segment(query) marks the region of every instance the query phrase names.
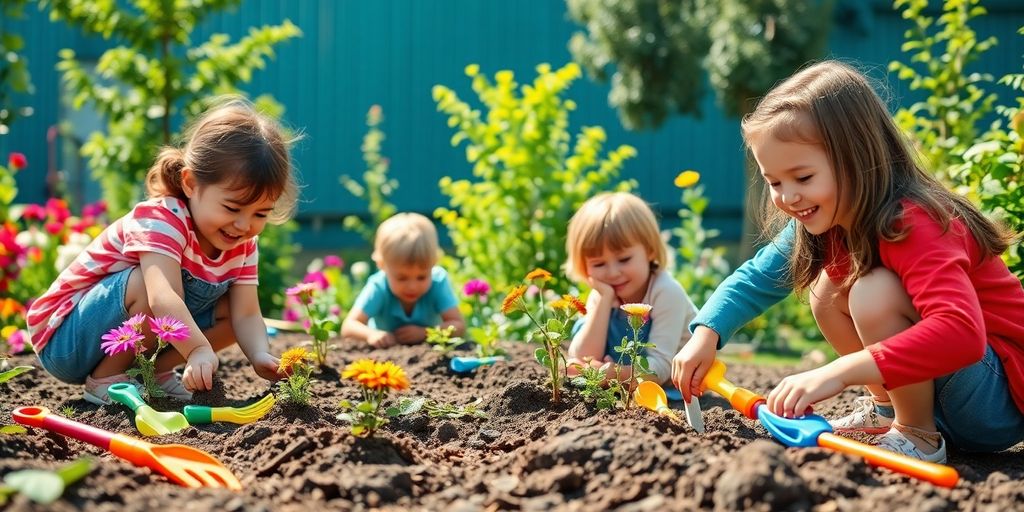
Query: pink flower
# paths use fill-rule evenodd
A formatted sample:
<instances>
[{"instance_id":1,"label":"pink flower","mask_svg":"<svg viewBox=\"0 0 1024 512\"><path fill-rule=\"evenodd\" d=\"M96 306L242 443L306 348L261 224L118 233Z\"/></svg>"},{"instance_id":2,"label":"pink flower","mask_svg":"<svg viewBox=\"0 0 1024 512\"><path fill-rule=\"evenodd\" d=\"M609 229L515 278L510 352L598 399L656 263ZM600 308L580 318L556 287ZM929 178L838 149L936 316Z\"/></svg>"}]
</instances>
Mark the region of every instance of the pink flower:
<instances>
[{"instance_id":1,"label":"pink flower","mask_svg":"<svg viewBox=\"0 0 1024 512\"><path fill-rule=\"evenodd\" d=\"M135 352L140 342L144 339L143 335L135 331L127 325L123 324L119 327L111 330L100 338L105 341L101 344L101 348L107 355L112 356L122 352Z\"/></svg>"},{"instance_id":2,"label":"pink flower","mask_svg":"<svg viewBox=\"0 0 1024 512\"><path fill-rule=\"evenodd\" d=\"M8 345L12 354L18 354L25 351L26 346L30 346L28 332L22 329L20 329L13 332L7 340Z\"/></svg>"},{"instance_id":3,"label":"pink flower","mask_svg":"<svg viewBox=\"0 0 1024 512\"><path fill-rule=\"evenodd\" d=\"M63 230L64 226L62 222L58 222L54 221L55 222L47 222L44 227L46 231L52 235L57 235Z\"/></svg>"},{"instance_id":4,"label":"pink flower","mask_svg":"<svg viewBox=\"0 0 1024 512\"><path fill-rule=\"evenodd\" d=\"M22 218L26 220L42 220L46 218L46 211L44 207L40 205L36 204L28 204L24 209L22 214Z\"/></svg>"},{"instance_id":5,"label":"pink flower","mask_svg":"<svg viewBox=\"0 0 1024 512\"><path fill-rule=\"evenodd\" d=\"M315 272L310 272L303 278L303 283L307 283L315 285L316 289L323 290L327 289L329 286L329 282L326 276L323 272L317 271Z\"/></svg>"},{"instance_id":6,"label":"pink flower","mask_svg":"<svg viewBox=\"0 0 1024 512\"><path fill-rule=\"evenodd\" d=\"M540 288L535 285L531 284L527 289L526 292L526 296L531 299L535 297L539 294L540 290Z\"/></svg>"},{"instance_id":7,"label":"pink flower","mask_svg":"<svg viewBox=\"0 0 1024 512\"><path fill-rule=\"evenodd\" d=\"M98 217L104 214L107 210L107 206L105 200L100 200L96 202L88 204L83 206L82 213L83 217Z\"/></svg>"},{"instance_id":8,"label":"pink flower","mask_svg":"<svg viewBox=\"0 0 1024 512\"><path fill-rule=\"evenodd\" d=\"M341 269L344 265L343 259L336 255L329 255L324 257L324 264L329 267L335 267Z\"/></svg>"},{"instance_id":9,"label":"pink flower","mask_svg":"<svg viewBox=\"0 0 1024 512\"><path fill-rule=\"evenodd\" d=\"M464 285L463 292L465 296L476 296L485 297L489 294L490 288L489 284L485 280L479 279L474 279L469 281Z\"/></svg>"},{"instance_id":10,"label":"pink flower","mask_svg":"<svg viewBox=\"0 0 1024 512\"><path fill-rule=\"evenodd\" d=\"M67 202L62 199L52 198L47 200L45 207L47 215L57 222L62 223L71 215L69 208L68 210Z\"/></svg>"},{"instance_id":11,"label":"pink flower","mask_svg":"<svg viewBox=\"0 0 1024 512\"><path fill-rule=\"evenodd\" d=\"M184 340L189 337L189 328L182 322L170 316L163 316L156 318L150 319L149 324L157 338L165 342L174 342Z\"/></svg>"},{"instance_id":12,"label":"pink flower","mask_svg":"<svg viewBox=\"0 0 1024 512\"><path fill-rule=\"evenodd\" d=\"M310 304L317 289L315 284L306 282L308 283L302 283L294 287L287 289L286 294L295 298L302 304Z\"/></svg>"},{"instance_id":13,"label":"pink flower","mask_svg":"<svg viewBox=\"0 0 1024 512\"><path fill-rule=\"evenodd\" d=\"M9 156L9 160L8 162L9 166L13 171L17 171L26 167L27 167L27 159L23 153L17 152L11 152Z\"/></svg>"},{"instance_id":14,"label":"pink flower","mask_svg":"<svg viewBox=\"0 0 1024 512\"><path fill-rule=\"evenodd\" d=\"M293 309L289 308L283 311L283 315L282 319L286 321L292 322L296 322L301 318L299 313Z\"/></svg>"},{"instance_id":15,"label":"pink flower","mask_svg":"<svg viewBox=\"0 0 1024 512\"><path fill-rule=\"evenodd\" d=\"M141 333L144 324L146 320L146 315L142 313L138 313L127 320L122 324L127 326L136 332Z\"/></svg>"}]
</instances>

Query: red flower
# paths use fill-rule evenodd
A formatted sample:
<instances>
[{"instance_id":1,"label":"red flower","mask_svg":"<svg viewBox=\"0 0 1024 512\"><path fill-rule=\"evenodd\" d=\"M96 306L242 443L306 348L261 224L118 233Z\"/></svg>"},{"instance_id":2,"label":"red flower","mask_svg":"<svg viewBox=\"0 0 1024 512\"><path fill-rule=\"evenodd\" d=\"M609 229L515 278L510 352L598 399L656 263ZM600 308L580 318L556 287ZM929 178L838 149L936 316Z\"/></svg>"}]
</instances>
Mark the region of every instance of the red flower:
<instances>
[{"instance_id":1,"label":"red flower","mask_svg":"<svg viewBox=\"0 0 1024 512\"><path fill-rule=\"evenodd\" d=\"M27 159L24 154L17 152L12 152L9 156L9 160L8 162L9 166L13 171L17 171L26 167L27 167Z\"/></svg>"}]
</instances>

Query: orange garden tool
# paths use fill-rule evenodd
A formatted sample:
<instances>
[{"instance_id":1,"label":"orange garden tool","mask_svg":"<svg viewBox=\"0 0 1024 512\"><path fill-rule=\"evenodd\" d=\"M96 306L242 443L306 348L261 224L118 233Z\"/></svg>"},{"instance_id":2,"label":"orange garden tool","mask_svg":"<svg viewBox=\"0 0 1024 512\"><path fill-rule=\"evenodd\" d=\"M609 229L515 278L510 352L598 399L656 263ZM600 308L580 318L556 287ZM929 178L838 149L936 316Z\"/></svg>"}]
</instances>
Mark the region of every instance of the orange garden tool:
<instances>
[{"instance_id":1,"label":"orange garden tool","mask_svg":"<svg viewBox=\"0 0 1024 512\"><path fill-rule=\"evenodd\" d=\"M823 417L811 414L791 419L778 416L769 411L764 397L746 389L738 387L725 378L726 365L716 359L705 376L703 386L725 397L734 408L749 418L758 420L775 438L788 446L803 447L818 446L862 457L872 465L884 467L943 487L954 487L960 478L953 467L919 460L833 434L831 425Z\"/></svg>"},{"instance_id":2,"label":"orange garden tool","mask_svg":"<svg viewBox=\"0 0 1024 512\"><path fill-rule=\"evenodd\" d=\"M192 488L211 487L241 490L241 484L229 469L208 453L188 446L172 444L168 445L158 445L125 435L111 432L52 414L47 408L30 406L14 409L12 416L16 422L28 426L46 429L102 448L121 458L139 466L144 466L162 474L179 485Z\"/></svg>"}]
</instances>

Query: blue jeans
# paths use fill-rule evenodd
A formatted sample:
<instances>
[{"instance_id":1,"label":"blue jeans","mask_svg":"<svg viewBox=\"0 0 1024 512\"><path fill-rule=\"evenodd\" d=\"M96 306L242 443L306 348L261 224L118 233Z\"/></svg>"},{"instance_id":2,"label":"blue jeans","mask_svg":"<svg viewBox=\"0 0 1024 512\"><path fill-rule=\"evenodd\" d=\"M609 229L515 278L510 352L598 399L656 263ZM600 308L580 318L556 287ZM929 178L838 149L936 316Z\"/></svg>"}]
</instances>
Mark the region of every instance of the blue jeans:
<instances>
[{"instance_id":1,"label":"blue jeans","mask_svg":"<svg viewBox=\"0 0 1024 512\"><path fill-rule=\"evenodd\" d=\"M934 416L939 429L950 444L964 450L980 452L997 452L1007 449L1024 440L1024 415L1017 407L1011 395L1007 378L997 355L989 345L981 361L935 380L935 405Z\"/></svg>"},{"instance_id":2,"label":"blue jeans","mask_svg":"<svg viewBox=\"0 0 1024 512\"><path fill-rule=\"evenodd\" d=\"M44 369L59 380L73 384L82 384L95 368L106 356L100 347L102 335L122 324L129 317L125 304L126 285L132 270L139 267L133 267L107 276L90 288L57 328L38 357ZM227 290L229 283L213 284L197 278L182 269L184 301L195 322L202 331L215 325L214 311L216 303Z\"/></svg>"}]
</instances>

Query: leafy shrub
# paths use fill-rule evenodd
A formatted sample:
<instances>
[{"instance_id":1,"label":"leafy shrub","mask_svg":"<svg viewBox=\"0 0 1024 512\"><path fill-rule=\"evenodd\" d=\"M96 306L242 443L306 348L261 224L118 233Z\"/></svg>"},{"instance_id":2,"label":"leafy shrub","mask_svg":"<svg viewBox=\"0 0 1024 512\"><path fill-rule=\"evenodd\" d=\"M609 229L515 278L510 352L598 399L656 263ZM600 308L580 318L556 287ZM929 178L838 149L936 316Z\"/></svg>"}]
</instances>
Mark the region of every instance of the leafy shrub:
<instances>
[{"instance_id":1,"label":"leafy shrub","mask_svg":"<svg viewBox=\"0 0 1024 512\"><path fill-rule=\"evenodd\" d=\"M473 108L444 85L433 87L433 96L439 111L448 115L448 125L456 130L450 142L456 146L466 141L466 159L471 164L474 180L441 178L440 187L450 206L438 208L434 213L446 227L454 245L457 261L448 260L445 266L451 270L457 283L486 275L496 289L503 290L519 280L523 268L557 268L566 261L565 243L568 221L579 205L595 193L606 189L629 190L636 185L631 181L613 184L625 160L636 155L633 147L622 145L600 158L606 135L601 127L584 127L576 136L575 146L570 147L569 112L575 109L575 102L562 98L570 84L581 75L579 67L573 63L554 71L545 63L536 67L538 75L531 84L517 85L511 71L498 71L491 82L475 64L467 66L466 73L483 107L482 111Z\"/></svg>"},{"instance_id":2,"label":"leafy shrub","mask_svg":"<svg viewBox=\"0 0 1024 512\"><path fill-rule=\"evenodd\" d=\"M381 155L381 143L386 138L379 125L383 122L382 108L378 105L372 105L367 114L367 121L368 130L363 139L361 149L366 168L362 176L363 184L345 174L340 179L342 184L354 197L366 201L372 224L368 224L357 216L353 215L346 216L343 221L344 227L360 234L372 246L377 226L397 212L396 206L390 202L390 197L399 186L398 180L388 176L390 161Z\"/></svg>"}]
</instances>

